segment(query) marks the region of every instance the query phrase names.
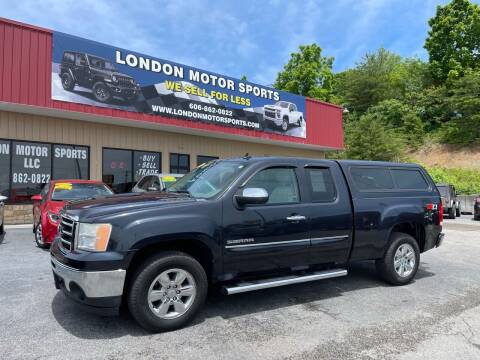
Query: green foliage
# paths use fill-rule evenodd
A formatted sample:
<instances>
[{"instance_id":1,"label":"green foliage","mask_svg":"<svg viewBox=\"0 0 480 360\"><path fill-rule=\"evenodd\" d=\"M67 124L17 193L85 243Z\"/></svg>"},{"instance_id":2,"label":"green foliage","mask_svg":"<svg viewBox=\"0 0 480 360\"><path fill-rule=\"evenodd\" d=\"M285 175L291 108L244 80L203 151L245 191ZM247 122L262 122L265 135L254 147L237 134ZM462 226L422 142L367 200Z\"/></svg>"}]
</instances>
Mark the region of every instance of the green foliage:
<instances>
[{"instance_id":1,"label":"green foliage","mask_svg":"<svg viewBox=\"0 0 480 360\"><path fill-rule=\"evenodd\" d=\"M345 135L346 149L342 156L350 159L369 160L398 161L403 158L403 147L404 149L403 139L392 129L387 126L373 114L366 114L361 116L358 120L348 122L345 126Z\"/></svg>"},{"instance_id":2,"label":"green foliage","mask_svg":"<svg viewBox=\"0 0 480 360\"><path fill-rule=\"evenodd\" d=\"M432 167L428 167L427 170L433 179L435 183L444 183L453 184L459 194L468 195L473 195L480 194L480 170L465 169L457 168Z\"/></svg>"},{"instance_id":3,"label":"green foliage","mask_svg":"<svg viewBox=\"0 0 480 360\"><path fill-rule=\"evenodd\" d=\"M370 107L367 112L381 122L388 128L396 132L397 136L402 138L405 144L407 144L412 148L417 148L422 145L425 132L423 123L419 116L407 105L395 99L381 101L378 105Z\"/></svg>"},{"instance_id":4,"label":"green foliage","mask_svg":"<svg viewBox=\"0 0 480 360\"><path fill-rule=\"evenodd\" d=\"M302 45L299 47L300 51L296 53L292 53L290 59L282 71L278 73L277 78L274 84L275 88L321 100L330 101L332 93L333 72L332 71L333 57L322 57L322 49L315 43L310 45Z\"/></svg>"},{"instance_id":5,"label":"green foliage","mask_svg":"<svg viewBox=\"0 0 480 360\"><path fill-rule=\"evenodd\" d=\"M374 106L382 101L390 99L396 99L408 102L431 81L429 77L428 65L418 59L403 59L399 56L382 48L375 53L365 55L360 63L354 68L335 75L334 88L334 93L341 101L341 103L351 111L356 112L363 113L367 111L369 107Z\"/></svg>"},{"instance_id":6,"label":"green foliage","mask_svg":"<svg viewBox=\"0 0 480 360\"><path fill-rule=\"evenodd\" d=\"M430 30L424 46L428 52L432 75L438 83L442 83L449 79L454 79L465 74L468 69L475 69L480 67L480 7L468 0L453 0L445 6L438 6L435 16L429 20Z\"/></svg>"}]
</instances>

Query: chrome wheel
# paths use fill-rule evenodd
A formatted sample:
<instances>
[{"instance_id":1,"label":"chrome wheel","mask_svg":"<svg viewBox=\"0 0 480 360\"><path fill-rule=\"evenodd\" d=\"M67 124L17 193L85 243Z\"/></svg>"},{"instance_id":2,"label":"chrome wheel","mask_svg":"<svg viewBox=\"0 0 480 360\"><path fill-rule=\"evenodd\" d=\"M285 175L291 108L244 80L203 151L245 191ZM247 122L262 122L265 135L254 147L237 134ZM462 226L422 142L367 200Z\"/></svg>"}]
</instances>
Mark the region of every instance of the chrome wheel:
<instances>
[{"instance_id":1,"label":"chrome wheel","mask_svg":"<svg viewBox=\"0 0 480 360\"><path fill-rule=\"evenodd\" d=\"M285 131L288 129L288 123L285 119L282 124L282 130Z\"/></svg>"},{"instance_id":2,"label":"chrome wheel","mask_svg":"<svg viewBox=\"0 0 480 360\"><path fill-rule=\"evenodd\" d=\"M409 244L406 243L399 246L395 254L394 259L394 264L395 272L401 277L407 277L414 271L416 259L413 247Z\"/></svg>"},{"instance_id":3,"label":"chrome wheel","mask_svg":"<svg viewBox=\"0 0 480 360\"><path fill-rule=\"evenodd\" d=\"M196 294L196 283L192 275L187 271L182 269L174 268L165 271L155 278L151 284L148 291L148 305L152 312L161 319L172 319L180 317L187 312L194 302Z\"/></svg>"},{"instance_id":4,"label":"chrome wheel","mask_svg":"<svg viewBox=\"0 0 480 360\"><path fill-rule=\"evenodd\" d=\"M39 246L43 246L44 244L42 233L42 227L40 223L36 228L35 231L35 237L36 241Z\"/></svg>"}]
</instances>

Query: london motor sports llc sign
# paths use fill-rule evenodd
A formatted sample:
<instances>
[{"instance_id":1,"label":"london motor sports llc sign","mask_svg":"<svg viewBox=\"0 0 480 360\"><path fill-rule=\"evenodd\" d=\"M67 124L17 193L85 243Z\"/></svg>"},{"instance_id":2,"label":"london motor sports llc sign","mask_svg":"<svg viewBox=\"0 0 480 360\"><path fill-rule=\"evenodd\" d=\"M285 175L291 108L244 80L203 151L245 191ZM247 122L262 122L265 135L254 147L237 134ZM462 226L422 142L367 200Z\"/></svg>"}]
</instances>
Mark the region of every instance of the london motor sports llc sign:
<instances>
[{"instance_id":1,"label":"london motor sports llc sign","mask_svg":"<svg viewBox=\"0 0 480 360\"><path fill-rule=\"evenodd\" d=\"M52 98L58 100L184 119L258 131L271 132L297 137L306 138L305 97L191 67L61 33L53 33Z\"/></svg>"}]
</instances>

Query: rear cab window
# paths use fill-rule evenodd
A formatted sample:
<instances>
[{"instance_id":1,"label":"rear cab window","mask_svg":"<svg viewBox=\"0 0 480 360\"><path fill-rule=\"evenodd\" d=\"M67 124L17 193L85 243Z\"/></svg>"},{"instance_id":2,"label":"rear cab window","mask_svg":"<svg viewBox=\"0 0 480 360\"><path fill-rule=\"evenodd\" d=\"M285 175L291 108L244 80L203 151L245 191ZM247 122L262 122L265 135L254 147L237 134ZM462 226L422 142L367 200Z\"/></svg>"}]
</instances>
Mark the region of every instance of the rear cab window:
<instances>
[{"instance_id":1,"label":"rear cab window","mask_svg":"<svg viewBox=\"0 0 480 360\"><path fill-rule=\"evenodd\" d=\"M396 184L398 189L413 190L427 190L429 187L429 185L420 171L415 169L391 169L391 173Z\"/></svg>"},{"instance_id":2,"label":"rear cab window","mask_svg":"<svg viewBox=\"0 0 480 360\"><path fill-rule=\"evenodd\" d=\"M376 167L359 166L357 167L353 167L349 170L353 181L356 187L360 190L367 191L390 190L394 189L394 185L392 177L388 168Z\"/></svg>"},{"instance_id":3,"label":"rear cab window","mask_svg":"<svg viewBox=\"0 0 480 360\"><path fill-rule=\"evenodd\" d=\"M336 191L333 179L329 168L313 168L307 167L305 170L307 181L307 185L310 191L311 197L312 202L333 202L336 198Z\"/></svg>"},{"instance_id":4,"label":"rear cab window","mask_svg":"<svg viewBox=\"0 0 480 360\"><path fill-rule=\"evenodd\" d=\"M351 177L356 188L360 191L374 192L379 191L411 190L416 191L427 191L431 189L431 185L419 168L406 168L361 166L353 166L350 170Z\"/></svg>"}]
</instances>

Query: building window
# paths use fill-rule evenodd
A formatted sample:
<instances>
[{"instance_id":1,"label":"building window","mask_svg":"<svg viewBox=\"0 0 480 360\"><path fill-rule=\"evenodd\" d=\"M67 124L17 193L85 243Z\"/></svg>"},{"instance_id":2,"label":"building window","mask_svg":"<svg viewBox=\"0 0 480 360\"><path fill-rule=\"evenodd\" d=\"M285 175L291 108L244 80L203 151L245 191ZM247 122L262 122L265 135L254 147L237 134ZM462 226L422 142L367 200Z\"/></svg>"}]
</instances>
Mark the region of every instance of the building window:
<instances>
[{"instance_id":1,"label":"building window","mask_svg":"<svg viewBox=\"0 0 480 360\"><path fill-rule=\"evenodd\" d=\"M39 194L44 184L50 181L51 177L52 164L51 151L52 145L45 143L38 143L18 141L12 141L12 157L10 201L16 203L21 203L30 202L31 196Z\"/></svg>"},{"instance_id":2,"label":"building window","mask_svg":"<svg viewBox=\"0 0 480 360\"><path fill-rule=\"evenodd\" d=\"M117 193L129 192L133 186L133 170L132 151L128 150L110 149L103 149L102 181L108 185Z\"/></svg>"},{"instance_id":3,"label":"building window","mask_svg":"<svg viewBox=\"0 0 480 360\"><path fill-rule=\"evenodd\" d=\"M175 174L184 174L189 172L190 170L190 156L187 154L183 154L171 153L170 156L170 173Z\"/></svg>"},{"instance_id":4,"label":"building window","mask_svg":"<svg viewBox=\"0 0 480 360\"><path fill-rule=\"evenodd\" d=\"M161 153L157 152L138 151L134 150L117 149L103 148L102 181L111 187L117 193L130 192L136 182L140 180L145 175L155 174L161 172Z\"/></svg>"},{"instance_id":5,"label":"building window","mask_svg":"<svg viewBox=\"0 0 480 360\"><path fill-rule=\"evenodd\" d=\"M9 197L10 177L10 141L0 140L0 169L2 169L0 172L0 195Z\"/></svg>"},{"instance_id":6,"label":"building window","mask_svg":"<svg viewBox=\"0 0 480 360\"><path fill-rule=\"evenodd\" d=\"M154 174L161 173L161 153L155 152L134 151L134 167L135 181L140 180L143 176L148 175Z\"/></svg>"},{"instance_id":7,"label":"building window","mask_svg":"<svg viewBox=\"0 0 480 360\"><path fill-rule=\"evenodd\" d=\"M84 146L57 144L10 140L0 140L0 185L0 193L5 196L9 197L8 203L31 203L31 196L39 194L46 183L53 179L89 179L89 146Z\"/></svg>"},{"instance_id":8,"label":"building window","mask_svg":"<svg viewBox=\"0 0 480 360\"><path fill-rule=\"evenodd\" d=\"M197 166L202 165L200 164L206 163L210 161L219 159L218 157L212 156L198 155L197 158Z\"/></svg>"},{"instance_id":9,"label":"building window","mask_svg":"<svg viewBox=\"0 0 480 360\"><path fill-rule=\"evenodd\" d=\"M53 148L53 166L52 179L89 179L89 148L84 146L54 145Z\"/></svg>"}]
</instances>

